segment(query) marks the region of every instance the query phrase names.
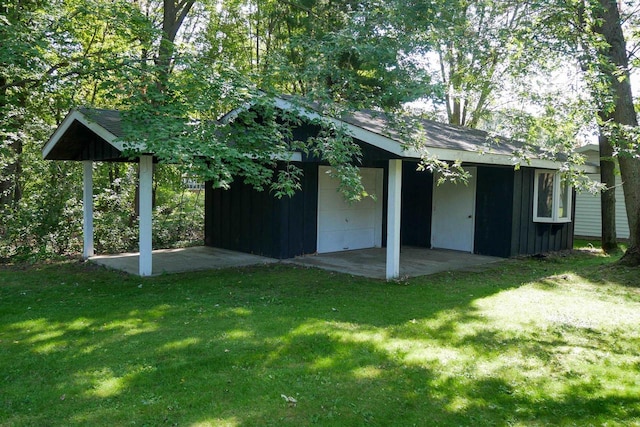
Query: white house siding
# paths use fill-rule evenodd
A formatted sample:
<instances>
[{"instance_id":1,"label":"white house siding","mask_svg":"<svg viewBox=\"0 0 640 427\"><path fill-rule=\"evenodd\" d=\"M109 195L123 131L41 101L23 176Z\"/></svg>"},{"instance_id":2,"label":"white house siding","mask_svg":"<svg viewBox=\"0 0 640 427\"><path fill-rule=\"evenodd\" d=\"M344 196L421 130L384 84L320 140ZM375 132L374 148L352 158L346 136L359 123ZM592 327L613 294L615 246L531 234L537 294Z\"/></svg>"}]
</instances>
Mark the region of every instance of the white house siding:
<instances>
[{"instance_id":1,"label":"white house siding","mask_svg":"<svg viewBox=\"0 0 640 427\"><path fill-rule=\"evenodd\" d=\"M581 192L576 195L575 219L574 228L574 235L588 237L601 237L601 220L600 195L593 195L587 192ZM623 192L620 178L616 176L616 188L615 192L616 202L616 232L618 238L629 238L629 228L627 218ZM589 175L591 179L599 181L599 174Z\"/></svg>"}]
</instances>

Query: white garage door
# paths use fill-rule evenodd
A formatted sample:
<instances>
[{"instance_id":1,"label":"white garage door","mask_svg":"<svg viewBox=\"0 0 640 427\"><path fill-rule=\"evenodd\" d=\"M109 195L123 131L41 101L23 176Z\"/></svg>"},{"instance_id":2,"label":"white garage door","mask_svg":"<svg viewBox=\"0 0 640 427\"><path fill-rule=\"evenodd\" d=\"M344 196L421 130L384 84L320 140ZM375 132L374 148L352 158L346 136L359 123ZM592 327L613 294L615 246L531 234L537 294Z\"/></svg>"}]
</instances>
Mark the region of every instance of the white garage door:
<instances>
[{"instance_id":1,"label":"white garage door","mask_svg":"<svg viewBox=\"0 0 640 427\"><path fill-rule=\"evenodd\" d=\"M434 180L432 208L432 227L431 244L435 248L449 249L473 253L475 222L474 218L475 214L476 186L477 169L473 166L464 168L471 175L467 184L460 183L456 184L447 182L437 186L437 176Z\"/></svg>"},{"instance_id":2,"label":"white garage door","mask_svg":"<svg viewBox=\"0 0 640 427\"><path fill-rule=\"evenodd\" d=\"M382 237L383 169L373 168L359 168L365 190L370 194L376 194L376 201L369 197L358 202L348 203L338 189L338 180L332 178L329 174L330 168L325 166L319 166L318 226L318 236L317 249L318 253L323 253L377 247L381 247Z\"/></svg>"}]
</instances>

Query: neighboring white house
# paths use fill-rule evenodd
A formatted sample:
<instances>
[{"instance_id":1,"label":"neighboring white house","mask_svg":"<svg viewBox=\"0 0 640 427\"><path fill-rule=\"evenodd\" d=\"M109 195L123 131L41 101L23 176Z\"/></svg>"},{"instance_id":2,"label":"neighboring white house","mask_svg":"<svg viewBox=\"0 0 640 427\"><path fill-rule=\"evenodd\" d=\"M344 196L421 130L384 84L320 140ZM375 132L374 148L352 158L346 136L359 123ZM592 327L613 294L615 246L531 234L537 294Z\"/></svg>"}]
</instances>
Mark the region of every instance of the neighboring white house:
<instances>
[{"instance_id":1,"label":"neighboring white house","mask_svg":"<svg viewBox=\"0 0 640 427\"><path fill-rule=\"evenodd\" d=\"M600 195L593 195L587 192L579 192L576 196L574 231L574 236L587 237L601 237L601 216ZM616 233L618 238L629 238L629 230L621 179L617 173L615 194L616 200ZM577 150L584 154L587 162L599 164L599 149L597 144L589 144ZM589 174L589 178L600 181L600 174Z\"/></svg>"}]
</instances>

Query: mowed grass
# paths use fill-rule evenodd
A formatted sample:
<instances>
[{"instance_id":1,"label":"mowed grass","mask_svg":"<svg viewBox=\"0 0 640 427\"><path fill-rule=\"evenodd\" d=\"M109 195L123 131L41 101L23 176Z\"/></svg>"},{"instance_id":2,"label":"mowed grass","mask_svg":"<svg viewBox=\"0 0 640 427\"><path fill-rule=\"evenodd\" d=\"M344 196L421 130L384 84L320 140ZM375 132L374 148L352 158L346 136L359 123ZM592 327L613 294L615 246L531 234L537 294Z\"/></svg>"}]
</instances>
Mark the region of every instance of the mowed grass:
<instances>
[{"instance_id":1,"label":"mowed grass","mask_svg":"<svg viewBox=\"0 0 640 427\"><path fill-rule=\"evenodd\" d=\"M46 265L0 267L0 424L8 426L142 425L219 426L344 426L615 425L640 425L640 270L611 266L615 259L587 249L566 256L556 255L541 259L506 260L480 272L452 272L392 283L285 265L173 275L142 279L77 262L59 262Z\"/></svg>"}]
</instances>

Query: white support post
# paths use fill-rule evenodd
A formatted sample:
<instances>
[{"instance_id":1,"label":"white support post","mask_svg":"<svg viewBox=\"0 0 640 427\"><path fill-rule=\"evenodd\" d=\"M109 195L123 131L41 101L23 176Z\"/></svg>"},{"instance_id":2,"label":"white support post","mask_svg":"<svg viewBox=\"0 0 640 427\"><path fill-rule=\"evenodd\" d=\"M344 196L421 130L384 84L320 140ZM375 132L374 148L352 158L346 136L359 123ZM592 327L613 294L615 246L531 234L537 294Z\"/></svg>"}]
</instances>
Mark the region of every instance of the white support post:
<instances>
[{"instance_id":1,"label":"white support post","mask_svg":"<svg viewBox=\"0 0 640 427\"><path fill-rule=\"evenodd\" d=\"M95 254L94 245L93 214L93 163L90 159L83 161L83 258L87 259Z\"/></svg>"},{"instance_id":2,"label":"white support post","mask_svg":"<svg viewBox=\"0 0 640 427\"><path fill-rule=\"evenodd\" d=\"M400 257L400 235L401 213L401 197L402 175L402 160L392 159L389 163L388 190L387 229L386 271L386 279L389 280L399 277Z\"/></svg>"},{"instance_id":3,"label":"white support post","mask_svg":"<svg viewBox=\"0 0 640 427\"><path fill-rule=\"evenodd\" d=\"M150 155L141 155L139 165L139 276L150 276L152 273L152 189L153 167L153 157Z\"/></svg>"}]
</instances>

